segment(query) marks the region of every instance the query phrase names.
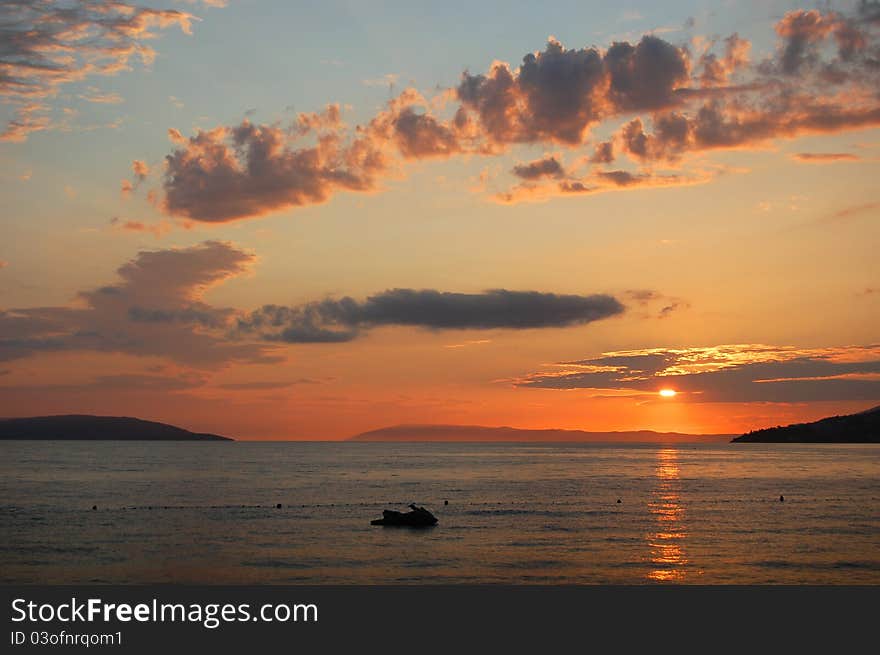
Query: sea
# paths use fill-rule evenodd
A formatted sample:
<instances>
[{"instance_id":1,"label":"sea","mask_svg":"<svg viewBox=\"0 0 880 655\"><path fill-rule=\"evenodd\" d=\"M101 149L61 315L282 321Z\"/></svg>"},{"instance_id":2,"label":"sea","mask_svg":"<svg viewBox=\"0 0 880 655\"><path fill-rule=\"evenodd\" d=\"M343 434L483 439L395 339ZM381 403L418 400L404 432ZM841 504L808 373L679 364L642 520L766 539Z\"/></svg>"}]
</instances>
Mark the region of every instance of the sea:
<instances>
[{"instance_id":1,"label":"sea","mask_svg":"<svg viewBox=\"0 0 880 655\"><path fill-rule=\"evenodd\" d=\"M221 584L709 584L880 584L880 445L698 444L691 445L471 443L0 441L0 582L34 584L216 583ZM405 510L409 502L424 506L439 518L437 527L422 529L371 526L384 509Z\"/></svg>"}]
</instances>

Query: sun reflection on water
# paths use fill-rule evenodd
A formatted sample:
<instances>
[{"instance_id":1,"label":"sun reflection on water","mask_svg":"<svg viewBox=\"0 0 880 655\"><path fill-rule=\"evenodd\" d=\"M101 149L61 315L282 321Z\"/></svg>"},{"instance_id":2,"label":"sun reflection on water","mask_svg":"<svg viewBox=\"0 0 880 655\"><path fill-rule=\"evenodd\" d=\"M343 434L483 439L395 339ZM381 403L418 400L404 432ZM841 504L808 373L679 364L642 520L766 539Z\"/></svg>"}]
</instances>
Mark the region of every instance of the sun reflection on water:
<instances>
[{"instance_id":1,"label":"sun reflection on water","mask_svg":"<svg viewBox=\"0 0 880 655\"><path fill-rule=\"evenodd\" d=\"M678 582L683 580L686 573L685 568L688 561L683 545L687 535L683 524L684 510L680 503L680 476L677 450L670 448L659 450L656 471L657 484L648 505L650 513L656 523L655 531L648 535L648 543L651 549L650 561L654 568L646 575L650 580Z\"/></svg>"}]
</instances>

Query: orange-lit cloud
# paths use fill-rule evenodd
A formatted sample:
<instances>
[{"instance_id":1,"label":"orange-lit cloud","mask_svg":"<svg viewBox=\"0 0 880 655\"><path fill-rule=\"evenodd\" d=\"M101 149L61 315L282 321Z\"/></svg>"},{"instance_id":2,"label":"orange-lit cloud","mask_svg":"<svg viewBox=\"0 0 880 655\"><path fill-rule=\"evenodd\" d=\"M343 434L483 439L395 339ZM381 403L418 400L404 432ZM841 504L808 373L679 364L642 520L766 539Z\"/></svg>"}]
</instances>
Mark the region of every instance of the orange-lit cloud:
<instances>
[{"instance_id":1,"label":"orange-lit cloud","mask_svg":"<svg viewBox=\"0 0 880 655\"><path fill-rule=\"evenodd\" d=\"M660 348L602 353L599 357L560 363L547 370L536 372L515 381L515 386L551 389L586 389L651 395L662 388L676 390L678 399L685 402L790 402L813 401L880 400L880 345L809 349L746 344L695 348L665 349Z\"/></svg>"},{"instance_id":2,"label":"orange-lit cloud","mask_svg":"<svg viewBox=\"0 0 880 655\"><path fill-rule=\"evenodd\" d=\"M738 34L734 34L724 39L724 54L717 54L707 49L702 54L698 62L700 84L704 87L721 87L728 83L729 78L748 63L751 43L744 39L740 38ZM714 45L714 41L710 46Z\"/></svg>"},{"instance_id":3,"label":"orange-lit cloud","mask_svg":"<svg viewBox=\"0 0 880 655\"><path fill-rule=\"evenodd\" d=\"M403 91L365 124L349 131L339 123L329 125L298 122L291 127L260 125L221 126L186 137L175 130L170 132L176 147L165 163L162 208L169 214L206 222L222 222L258 216L293 207L325 202L339 191L376 192L385 178L397 175L406 161L473 155L494 156L526 143L576 150L578 165L593 164L592 171L567 170L557 154L517 165L510 172L520 183L507 192L493 194L493 200L510 203L559 195L699 183L713 178L704 169L692 170L687 155L711 150L761 148L776 139L880 126L880 101L875 93L880 80L875 51L880 47L880 28L873 3L862 3L851 15L814 11L789 11L776 25L778 44L774 54L753 62L750 42L739 35L702 41L696 62L690 50L651 34L634 43L617 42L607 48L571 49L552 38L543 51L527 54L518 68L496 61L486 73L464 73L458 85L428 100L411 88ZM588 144L594 127L632 115L610 140ZM605 169L619 152L629 156L636 168ZM657 164L687 168L680 175L661 174L653 170Z\"/></svg>"},{"instance_id":4,"label":"orange-lit cloud","mask_svg":"<svg viewBox=\"0 0 880 655\"><path fill-rule=\"evenodd\" d=\"M23 141L34 131L49 129L52 125L48 98L55 96L61 86L90 77L112 75L130 68L133 61L138 60L144 65L151 65L157 53L146 42L164 29L175 26L190 35L194 15L176 10L141 7L114 0L93 0L73 4L50 0L39 2L8 2L0 5L0 21L3 25L3 46L0 50L0 95L7 102L18 106L16 117L9 122L0 136L1 141ZM93 91L83 98L91 102L117 102L122 99L115 95Z\"/></svg>"},{"instance_id":5,"label":"orange-lit cloud","mask_svg":"<svg viewBox=\"0 0 880 655\"><path fill-rule=\"evenodd\" d=\"M149 176L150 170L149 166L144 162L140 160L133 160L132 165L133 181L125 180L121 181L121 190L123 195L125 196L136 190L147 178Z\"/></svg>"},{"instance_id":6,"label":"orange-lit cloud","mask_svg":"<svg viewBox=\"0 0 880 655\"><path fill-rule=\"evenodd\" d=\"M147 233L151 234L157 238L160 238L171 231L172 225L166 221L161 221L154 224L150 224L139 221L129 220L121 221L118 217L114 217L110 222L113 227L121 231Z\"/></svg>"}]
</instances>

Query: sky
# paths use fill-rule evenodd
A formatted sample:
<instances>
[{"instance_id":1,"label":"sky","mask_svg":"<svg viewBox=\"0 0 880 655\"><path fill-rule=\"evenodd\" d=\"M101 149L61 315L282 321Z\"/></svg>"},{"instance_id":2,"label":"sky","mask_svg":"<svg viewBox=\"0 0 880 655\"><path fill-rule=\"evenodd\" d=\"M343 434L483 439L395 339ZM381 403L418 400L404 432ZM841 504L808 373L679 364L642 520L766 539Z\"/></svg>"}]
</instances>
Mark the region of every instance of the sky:
<instances>
[{"instance_id":1,"label":"sky","mask_svg":"<svg viewBox=\"0 0 880 655\"><path fill-rule=\"evenodd\" d=\"M880 1L812 3L778 2L390 2L152 1L145 3L37 1L0 1L0 416L87 413L134 416L247 439L338 439L392 424L437 423L544 428L731 433L862 410L880 403L880 189Z\"/></svg>"}]
</instances>

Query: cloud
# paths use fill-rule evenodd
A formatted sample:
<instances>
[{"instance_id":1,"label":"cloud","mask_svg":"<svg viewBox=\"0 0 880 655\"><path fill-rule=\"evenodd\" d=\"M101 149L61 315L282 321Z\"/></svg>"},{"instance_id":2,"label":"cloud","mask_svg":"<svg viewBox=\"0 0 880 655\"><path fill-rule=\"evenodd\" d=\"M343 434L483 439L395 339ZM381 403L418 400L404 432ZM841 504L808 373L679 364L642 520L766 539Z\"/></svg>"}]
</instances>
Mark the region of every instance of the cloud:
<instances>
[{"instance_id":1,"label":"cloud","mask_svg":"<svg viewBox=\"0 0 880 655\"><path fill-rule=\"evenodd\" d=\"M210 241L189 248L143 251L117 270L119 280L113 284L78 293L76 305L66 306L11 309L0 311L0 361L18 359L42 352L63 351L115 352L141 356L160 356L194 367L216 367L232 361L263 363L278 360L267 346L242 343L230 343L225 337L225 328L235 313L233 309L217 307L205 303L202 297L208 289L248 270L255 260L253 255L225 242Z\"/></svg>"},{"instance_id":2,"label":"cloud","mask_svg":"<svg viewBox=\"0 0 880 655\"><path fill-rule=\"evenodd\" d=\"M149 166L145 162L138 160L133 160L132 165L133 173L137 181L141 181L145 180L148 175L150 171Z\"/></svg>"},{"instance_id":3,"label":"cloud","mask_svg":"<svg viewBox=\"0 0 880 655\"><path fill-rule=\"evenodd\" d=\"M624 295L637 305L641 310L642 318L651 318L664 319L669 317L678 311L686 310L690 307L690 303L680 298L665 295L655 290L647 289L636 289L626 291Z\"/></svg>"},{"instance_id":4,"label":"cloud","mask_svg":"<svg viewBox=\"0 0 880 655\"><path fill-rule=\"evenodd\" d=\"M880 345L809 349L749 344L696 348L665 349L661 348L603 353L600 357L560 363L547 370L534 373L514 381L515 386L551 389L588 389L600 392L614 391L652 397L663 387L678 391L677 402L794 402L880 400Z\"/></svg>"},{"instance_id":5,"label":"cloud","mask_svg":"<svg viewBox=\"0 0 880 655\"><path fill-rule=\"evenodd\" d=\"M163 186L165 195L162 207L169 214L206 222L225 222L249 216L256 216L285 208L325 202L338 190L365 191L374 189L376 174L386 169L385 156L371 142L370 137L361 137L345 145L332 126L325 132L325 121L312 122L303 114L299 120L302 132L311 131L316 123L321 131L316 144L296 148L290 144L288 132L279 127L253 124L246 120L235 127L200 131L189 139L172 130L169 134L178 147L166 160ZM335 110L329 107L326 114L334 114Z\"/></svg>"},{"instance_id":6,"label":"cloud","mask_svg":"<svg viewBox=\"0 0 880 655\"><path fill-rule=\"evenodd\" d=\"M646 35L635 45L625 42L615 43L604 53L595 48L575 50L566 48L557 41L551 39L543 52L526 55L516 73L506 63L496 62L487 74L472 75L465 72L456 91L462 106L476 113L483 133L493 144L503 144L546 141L572 145L582 143L588 127L604 118L629 111L652 110L676 104L675 90L682 85L686 85L689 68L687 52L655 36Z\"/></svg>"},{"instance_id":7,"label":"cloud","mask_svg":"<svg viewBox=\"0 0 880 655\"><path fill-rule=\"evenodd\" d=\"M111 226L120 231L147 233L152 234L155 238L160 238L171 231L172 227L168 222L164 221L154 224L148 224L140 221L128 220L123 221L117 217L113 217L110 221Z\"/></svg>"},{"instance_id":8,"label":"cloud","mask_svg":"<svg viewBox=\"0 0 880 655\"><path fill-rule=\"evenodd\" d=\"M173 152L166 159L159 206L169 215L205 222L227 222L328 201L336 192L378 192L386 179L399 176L407 162L476 155L493 157L523 145L592 151L577 166L595 165L591 171L563 171L560 155L518 165L510 172L518 185L505 192L489 193L492 200L509 203L566 195L586 195L604 191L700 183L715 177L688 155L723 149L765 148L773 140L880 126L880 23L874 3L865 2L848 14L815 10L787 12L776 24L777 48L772 54L753 61L750 41L739 35L695 39L691 46L677 45L651 33L634 42L618 41L607 47L568 48L552 37L542 51L525 54L519 67L497 60L484 72L465 71L456 86L427 99L413 89L405 89L367 122L350 129L339 121L303 121L303 115L291 124L219 126L188 137L172 129ZM591 144L595 127L616 125L621 119L626 122L610 138ZM600 170L620 153L627 155L635 169ZM657 165L684 170L680 175L657 174Z\"/></svg>"},{"instance_id":9,"label":"cloud","mask_svg":"<svg viewBox=\"0 0 880 655\"><path fill-rule=\"evenodd\" d=\"M30 133L47 130L51 127L51 119L42 113L47 109L44 104L36 102L29 102L18 106L15 117L9 121L0 136L0 141L12 142L16 143L25 141Z\"/></svg>"},{"instance_id":10,"label":"cloud","mask_svg":"<svg viewBox=\"0 0 880 655\"><path fill-rule=\"evenodd\" d=\"M393 127L396 143L402 156L408 159L422 159L430 157L447 157L462 150L455 129L445 124L428 114L417 112L412 106L402 108L393 119Z\"/></svg>"},{"instance_id":11,"label":"cloud","mask_svg":"<svg viewBox=\"0 0 880 655\"><path fill-rule=\"evenodd\" d=\"M706 50L701 56L698 63L700 86L705 87L719 87L727 84L731 76L744 67L749 61L749 56L752 44L735 33L724 39L725 48L723 54L719 54ZM714 45L713 41L710 46Z\"/></svg>"},{"instance_id":12,"label":"cloud","mask_svg":"<svg viewBox=\"0 0 880 655\"><path fill-rule=\"evenodd\" d=\"M96 104L120 104L124 102L124 99L118 93L104 93L94 88L90 88L90 92L87 94L79 94L78 97L85 101Z\"/></svg>"},{"instance_id":13,"label":"cloud","mask_svg":"<svg viewBox=\"0 0 880 655\"><path fill-rule=\"evenodd\" d=\"M146 180L150 173L150 168L146 162L139 160L132 161L132 180L122 180L121 185L122 196L126 196L134 191Z\"/></svg>"},{"instance_id":14,"label":"cloud","mask_svg":"<svg viewBox=\"0 0 880 655\"><path fill-rule=\"evenodd\" d=\"M614 161L614 148L612 140L598 143L595 147L593 155L589 158L591 163L602 164L610 163Z\"/></svg>"},{"instance_id":15,"label":"cloud","mask_svg":"<svg viewBox=\"0 0 880 655\"><path fill-rule=\"evenodd\" d=\"M710 182L719 171L697 171L687 174L636 173L624 170L597 170L579 179L570 171L565 179L555 181L551 183L542 183L535 179L527 179L507 190L494 195L493 200L502 204L511 204L525 202L542 201L553 197L586 195L639 188L651 188L685 186Z\"/></svg>"},{"instance_id":16,"label":"cloud","mask_svg":"<svg viewBox=\"0 0 880 655\"><path fill-rule=\"evenodd\" d=\"M16 117L9 121L0 138L6 141L23 141L34 131L49 129L52 125L48 99L56 95L61 86L91 77L113 75L130 68L135 60L148 67L157 53L146 43L163 30L175 26L189 35L195 17L188 13L171 9L161 10L137 6L114 0L96 0L75 3L47 0L38 2L7 2L0 4L0 23L3 35L0 50L0 97L17 108ZM91 102L116 102L120 99L114 94L93 93L82 97Z\"/></svg>"},{"instance_id":17,"label":"cloud","mask_svg":"<svg viewBox=\"0 0 880 655\"><path fill-rule=\"evenodd\" d=\"M862 159L858 156L850 153L796 153L791 157L796 161L804 163L832 163L842 161L858 161Z\"/></svg>"},{"instance_id":18,"label":"cloud","mask_svg":"<svg viewBox=\"0 0 880 655\"><path fill-rule=\"evenodd\" d=\"M89 381L71 384L18 385L5 387L5 389L13 389L21 392L36 391L49 393L54 392L74 393L99 391L106 392L159 392L166 393L190 390L204 385L205 381L200 375L186 374L171 376L164 376L133 374L115 374L98 376Z\"/></svg>"},{"instance_id":19,"label":"cloud","mask_svg":"<svg viewBox=\"0 0 880 655\"><path fill-rule=\"evenodd\" d=\"M300 378L300 379L286 382L282 381L266 381L218 384L218 388L230 390L259 390L257 391L289 388L293 386L306 384L307 385L322 384L319 380L308 378Z\"/></svg>"},{"instance_id":20,"label":"cloud","mask_svg":"<svg viewBox=\"0 0 880 655\"><path fill-rule=\"evenodd\" d=\"M556 157L550 156L542 159L514 166L512 173L521 179L530 180L534 180L546 177L557 178L565 175L565 170Z\"/></svg>"},{"instance_id":21,"label":"cloud","mask_svg":"<svg viewBox=\"0 0 880 655\"><path fill-rule=\"evenodd\" d=\"M317 301L294 307L267 305L239 319L237 327L240 334L259 333L263 339L295 343L327 343L351 341L370 328L393 325L418 327L430 329L522 329L562 327L581 325L617 315L624 311L624 306L614 297L601 294L582 296L525 291L493 290L475 294L444 292L433 290L391 289L358 301L349 297Z\"/></svg>"},{"instance_id":22,"label":"cloud","mask_svg":"<svg viewBox=\"0 0 880 655\"><path fill-rule=\"evenodd\" d=\"M776 26L779 42L776 54L747 69L750 76L743 84L728 84L727 77L710 72L704 65L703 75L713 78L703 86L722 85L717 88L685 91L695 102L680 108L654 113L651 117L652 130L646 130L641 116L632 120L616 135L627 154L642 163L662 160L673 162L690 152L737 148L757 148L774 139L833 133L880 126L880 101L875 91L880 79L880 36L875 25L865 18L870 12L865 4L855 15L847 16L834 12L823 13L817 10L787 12ZM744 42L738 36L734 46L728 45L728 53L736 62L735 68L742 68L746 60L736 52L747 52ZM706 62L716 61L706 55Z\"/></svg>"},{"instance_id":23,"label":"cloud","mask_svg":"<svg viewBox=\"0 0 880 655\"><path fill-rule=\"evenodd\" d=\"M880 208L880 202L875 201L846 207L835 212L823 220L823 222L834 222L847 220L854 216Z\"/></svg>"}]
</instances>

